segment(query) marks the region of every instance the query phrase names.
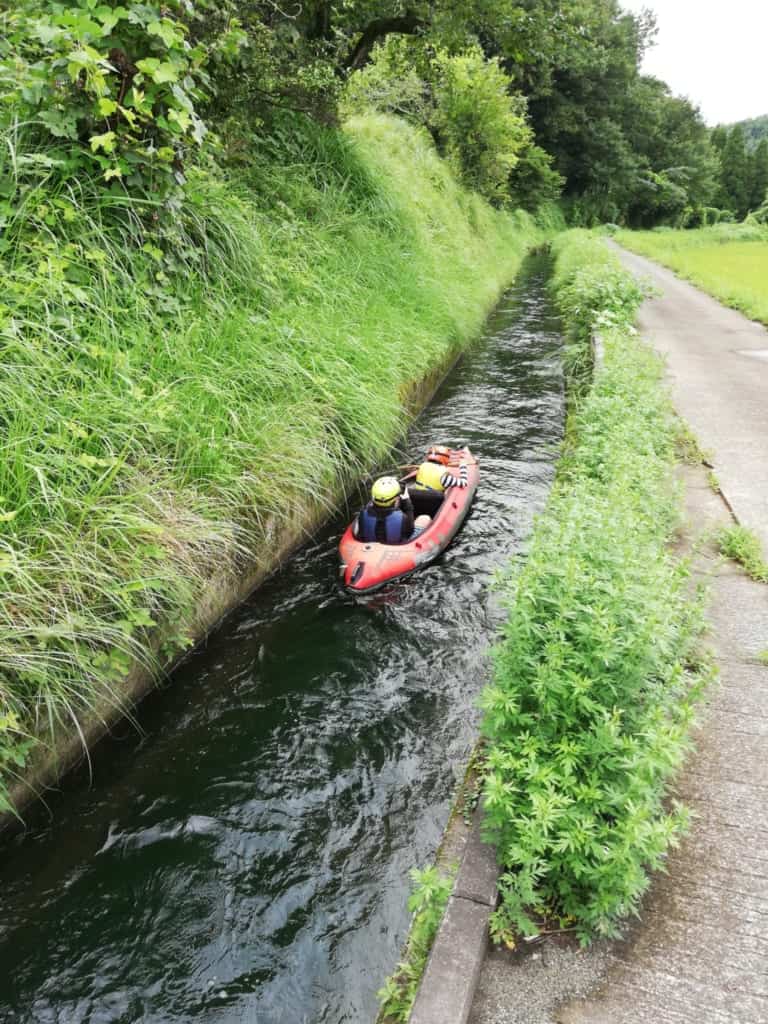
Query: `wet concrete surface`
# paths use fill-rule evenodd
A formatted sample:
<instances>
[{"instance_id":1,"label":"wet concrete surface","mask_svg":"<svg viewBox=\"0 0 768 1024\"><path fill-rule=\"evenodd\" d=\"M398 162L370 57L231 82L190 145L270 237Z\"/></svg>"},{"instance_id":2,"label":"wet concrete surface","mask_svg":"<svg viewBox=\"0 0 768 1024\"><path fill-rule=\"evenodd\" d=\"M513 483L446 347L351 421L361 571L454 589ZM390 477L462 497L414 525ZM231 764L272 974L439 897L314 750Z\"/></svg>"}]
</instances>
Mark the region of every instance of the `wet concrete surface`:
<instances>
[{"instance_id":1,"label":"wet concrete surface","mask_svg":"<svg viewBox=\"0 0 768 1024\"><path fill-rule=\"evenodd\" d=\"M680 538L681 549L694 552L695 578L708 584L710 632L705 641L713 650L721 673L705 698L694 735L695 747L673 791L694 813L691 830L652 881L638 918L619 941L597 943L584 952L565 936L549 938L532 952L491 951L486 957L469 1024L768 1024L768 667L757 657L768 648L768 586L756 583L718 555L711 535L717 525L733 522L725 501L710 488L704 468L684 466L686 524ZM713 451L716 472L738 519L759 532L768 551L768 371L758 360L743 360L752 378L733 368L736 347L766 348L766 330L745 320L737 327L723 327L719 313L737 316L665 272L653 276L664 294L645 303L640 316L641 333L667 354L675 406L691 425L702 447ZM647 262L621 254L627 264L645 271Z\"/></svg>"}]
</instances>

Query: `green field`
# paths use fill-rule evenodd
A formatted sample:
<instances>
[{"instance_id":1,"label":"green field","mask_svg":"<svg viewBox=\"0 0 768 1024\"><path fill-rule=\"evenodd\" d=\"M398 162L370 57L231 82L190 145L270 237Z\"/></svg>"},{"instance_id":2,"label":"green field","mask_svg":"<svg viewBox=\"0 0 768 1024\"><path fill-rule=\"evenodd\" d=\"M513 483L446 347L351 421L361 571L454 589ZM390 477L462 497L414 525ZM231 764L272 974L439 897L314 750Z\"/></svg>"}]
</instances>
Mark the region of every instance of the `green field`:
<instances>
[{"instance_id":1,"label":"green field","mask_svg":"<svg viewBox=\"0 0 768 1024\"><path fill-rule=\"evenodd\" d=\"M740 310L751 318L768 324L768 229L743 225L726 225L690 231L668 229L644 232L622 231L616 237L619 243L629 249L651 258L668 267L729 306Z\"/></svg>"}]
</instances>

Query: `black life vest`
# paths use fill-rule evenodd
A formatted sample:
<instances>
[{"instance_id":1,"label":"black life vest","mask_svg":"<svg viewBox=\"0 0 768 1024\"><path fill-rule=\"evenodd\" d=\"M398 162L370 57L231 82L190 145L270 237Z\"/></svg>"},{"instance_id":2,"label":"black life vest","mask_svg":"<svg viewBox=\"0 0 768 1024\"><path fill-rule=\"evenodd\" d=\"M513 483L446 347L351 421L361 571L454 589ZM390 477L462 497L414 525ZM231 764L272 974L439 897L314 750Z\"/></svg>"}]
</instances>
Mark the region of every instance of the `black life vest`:
<instances>
[{"instance_id":1,"label":"black life vest","mask_svg":"<svg viewBox=\"0 0 768 1024\"><path fill-rule=\"evenodd\" d=\"M399 509L378 509L370 503L358 514L358 539L366 543L375 542L390 544L400 544L403 539L402 534L405 518L405 514Z\"/></svg>"}]
</instances>

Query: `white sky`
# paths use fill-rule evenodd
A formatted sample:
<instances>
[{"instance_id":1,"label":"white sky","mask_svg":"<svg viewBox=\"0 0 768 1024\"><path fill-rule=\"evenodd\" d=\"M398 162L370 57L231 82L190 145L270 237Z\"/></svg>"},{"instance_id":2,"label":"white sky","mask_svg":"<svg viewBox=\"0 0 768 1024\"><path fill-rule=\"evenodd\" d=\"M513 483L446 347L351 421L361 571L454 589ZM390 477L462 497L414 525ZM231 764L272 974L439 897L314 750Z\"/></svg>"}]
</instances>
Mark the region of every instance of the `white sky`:
<instances>
[{"instance_id":1,"label":"white sky","mask_svg":"<svg viewBox=\"0 0 768 1024\"><path fill-rule=\"evenodd\" d=\"M664 80L676 94L685 96L700 109L705 121L711 125L734 122L768 113L768 0L620 0L621 6L634 13L648 7L655 12L658 30L655 45L647 52L641 71Z\"/></svg>"}]
</instances>

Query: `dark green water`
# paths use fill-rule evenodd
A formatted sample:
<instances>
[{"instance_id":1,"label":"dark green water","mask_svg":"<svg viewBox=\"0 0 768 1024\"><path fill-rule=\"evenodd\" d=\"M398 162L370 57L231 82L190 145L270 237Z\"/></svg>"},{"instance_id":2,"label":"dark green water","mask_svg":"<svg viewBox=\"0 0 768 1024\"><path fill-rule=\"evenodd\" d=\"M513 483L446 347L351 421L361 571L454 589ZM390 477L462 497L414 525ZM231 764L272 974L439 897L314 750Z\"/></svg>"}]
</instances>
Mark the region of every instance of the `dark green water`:
<instances>
[{"instance_id":1,"label":"dark green water","mask_svg":"<svg viewBox=\"0 0 768 1024\"><path fill-rule=\"evenodd\" d=\"M447 818L451 795L476 735L475 699L487 675L486 648L502 616L487 588L494 569L520 548L547 495L564 418L559 333L544 290L546 262L532 259L488 323L485 336L463 361L409 434L406 450L410 459L430 441L468 443L480 458L481 482L473 512L457 540L440 561L366 604L356 604L338 590L336 544L348 517L344 513L229 619L175 675L170 686L146 700L139 712L143 738L129 728L97 750L93 787L76 775L50 803L53 814L0 850L0 1020L41 1024L164 1024L199 1021L209 1024L364 1024L376 1015L375 992L394 965L407 929L408 869L431 860Z\"/></svg>"}]
</instances>

